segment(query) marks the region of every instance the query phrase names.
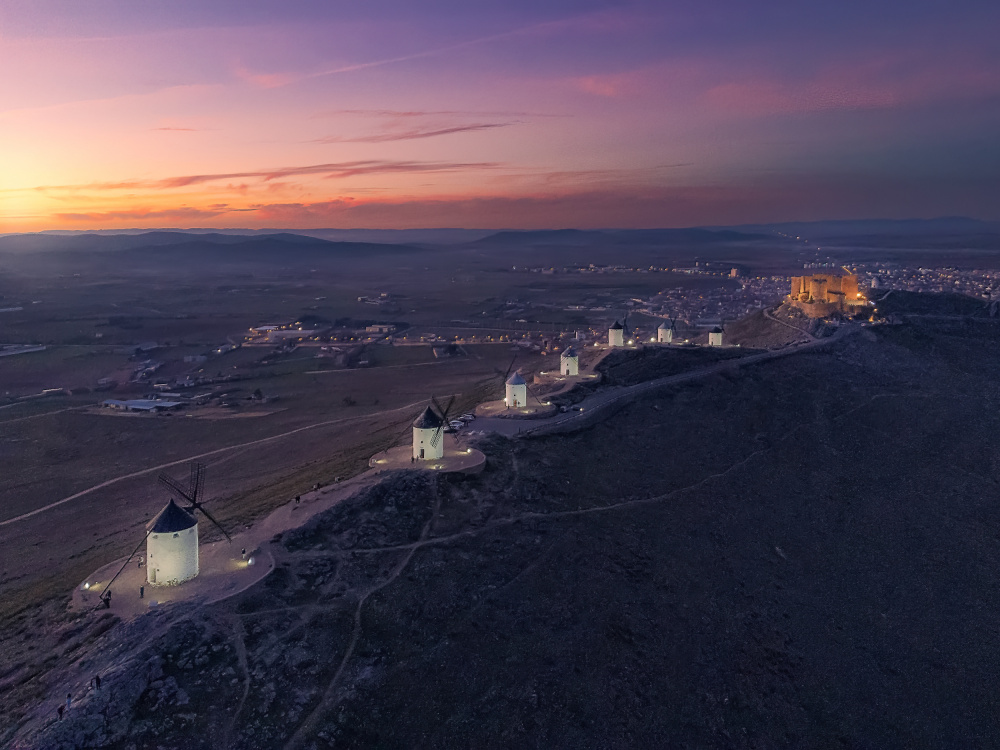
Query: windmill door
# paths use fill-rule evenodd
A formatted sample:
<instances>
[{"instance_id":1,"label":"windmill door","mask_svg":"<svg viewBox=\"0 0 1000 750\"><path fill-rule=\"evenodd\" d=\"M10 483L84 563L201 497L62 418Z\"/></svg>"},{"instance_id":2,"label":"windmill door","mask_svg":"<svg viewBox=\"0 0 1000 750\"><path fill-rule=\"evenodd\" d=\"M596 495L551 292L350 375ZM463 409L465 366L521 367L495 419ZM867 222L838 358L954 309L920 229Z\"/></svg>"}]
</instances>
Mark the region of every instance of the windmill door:
<instances>
[{"instance_id":1,"label":"windmill door","mask_svg":"<svg viewBox=\"0 0 1000 750\"><path fill-rule=\"evenodd\" d=\"M421 447L420 450L420 459L424 459L425 455L425 449Z\"/></svg>"}]
</instances>

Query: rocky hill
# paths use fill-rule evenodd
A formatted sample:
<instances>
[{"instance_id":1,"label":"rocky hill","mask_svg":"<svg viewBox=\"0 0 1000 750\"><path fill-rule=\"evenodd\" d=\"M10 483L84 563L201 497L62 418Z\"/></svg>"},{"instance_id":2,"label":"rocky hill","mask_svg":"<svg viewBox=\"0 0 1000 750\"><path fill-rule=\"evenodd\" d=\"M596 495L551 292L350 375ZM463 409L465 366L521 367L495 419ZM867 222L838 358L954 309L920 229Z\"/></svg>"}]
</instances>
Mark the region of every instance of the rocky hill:
<instances>
[{"instance_id":1,"label":"rocky hill","mask_svg":"<svg viewBox=\"0 0 1000 750\"><path fill-rule=\"evenodd\" d=\"M0 677L0 743L30 748L509 748L989 747L999 734L994 685L1000 661L1000 506L996 503L1000 424L1000 324L980 321L914 320L864 330L819 349L660 391L577 433L514 441L492 438L480 445L490 460L483 475L462 478L403 472L274 541L277 570L252 589L216 605L169 607L124 625L92 614L71 618L57 601L8 629ZM68 690L76 699L62 722L55 712ZM100 692L86 687L92 672L105 676Z\"/></svg>"}]
</instances>

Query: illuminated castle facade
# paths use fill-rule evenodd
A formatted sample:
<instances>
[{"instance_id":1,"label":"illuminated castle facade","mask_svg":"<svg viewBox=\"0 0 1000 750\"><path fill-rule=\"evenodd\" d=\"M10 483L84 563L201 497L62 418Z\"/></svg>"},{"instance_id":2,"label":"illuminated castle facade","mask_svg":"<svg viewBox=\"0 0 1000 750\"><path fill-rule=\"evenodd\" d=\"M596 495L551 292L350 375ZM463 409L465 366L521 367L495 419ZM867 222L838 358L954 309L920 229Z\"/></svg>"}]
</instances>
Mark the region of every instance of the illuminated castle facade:
<instances>
[{"instance_id":1,"label":"illuminated castle facade","mask_svg":"<svg viewBox=\"0 0 1000 750\"><path fill-rule=\"evenodd\" d=\"M827 317L838 313L855 314L860 306L866 305L867 301L859 291L857 275L846 271L839 273L822 273L809 276L792 277L788 303L800 309L811 317Z\"/></svg>"}]
</instances>

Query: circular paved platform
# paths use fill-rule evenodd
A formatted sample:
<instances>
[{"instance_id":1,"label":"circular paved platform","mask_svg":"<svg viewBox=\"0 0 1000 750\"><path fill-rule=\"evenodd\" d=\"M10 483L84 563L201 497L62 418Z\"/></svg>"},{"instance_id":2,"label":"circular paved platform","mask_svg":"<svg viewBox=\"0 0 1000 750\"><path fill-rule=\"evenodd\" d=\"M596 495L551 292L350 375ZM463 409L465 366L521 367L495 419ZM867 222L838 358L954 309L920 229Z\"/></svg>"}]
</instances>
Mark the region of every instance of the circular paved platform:
<instances>
[{"instance_id":1,"label":"circular paved platform","mask_svg":"<svg viewBox=\"0 0 1000 750\"><path fill-rule=\"evenodd\" d=\"M412 446L407 444L393 448L375 455L369 460L369 466L378 472L397 470L412 469L473 474L479 473L485 465L486 457L482 452L467 446L455 439L453 435L444 434L443 458L428 460L412 460Z\"/></svg>"},{"instance_id":2,"label":"circular paved platform","mask_svg":"<svg viewBox=\"0 0 1000 750\"><path fill-rule=\"evenodd\" d=\"M532 399L527 407L515 408L508 408L503 400L486 402L479 405L475 408L474 413L477 417L490 417L520 419L526 419L541 418L556 413L557 409L554 405L547 403L547 398L542 398L542 404Z\"/></svg>"}]
</instances>

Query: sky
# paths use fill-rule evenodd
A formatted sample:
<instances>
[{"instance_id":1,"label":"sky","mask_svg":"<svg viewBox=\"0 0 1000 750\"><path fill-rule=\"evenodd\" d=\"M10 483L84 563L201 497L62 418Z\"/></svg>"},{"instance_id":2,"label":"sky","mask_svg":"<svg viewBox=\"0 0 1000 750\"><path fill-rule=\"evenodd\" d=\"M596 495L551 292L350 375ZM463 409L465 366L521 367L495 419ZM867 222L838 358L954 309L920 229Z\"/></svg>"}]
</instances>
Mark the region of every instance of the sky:
<instances>
[{"instance_id":1,"label":"sky","mask_svg":"<svg viewBox=\"0 0 1000 750\"><path fill-rule=\"evenodd\" d=\"M789 0L547 1L341 0L0 0L0 232L139 227L360 228L466 227L471 228L662 227L837 219L967 216L1000 221L1000 2L879 0L814 3Z\"/></svg>"}]
</instances>

